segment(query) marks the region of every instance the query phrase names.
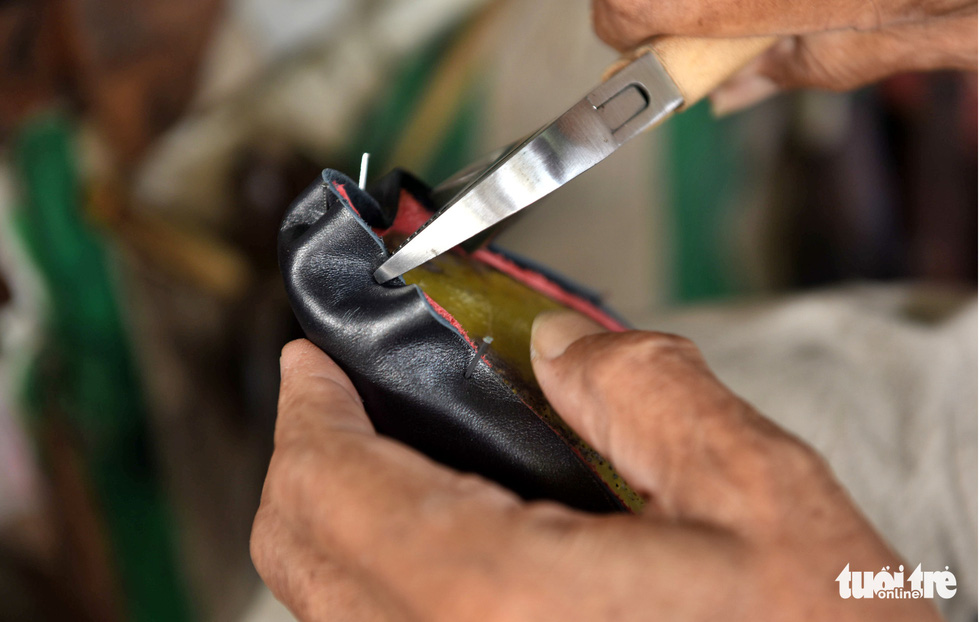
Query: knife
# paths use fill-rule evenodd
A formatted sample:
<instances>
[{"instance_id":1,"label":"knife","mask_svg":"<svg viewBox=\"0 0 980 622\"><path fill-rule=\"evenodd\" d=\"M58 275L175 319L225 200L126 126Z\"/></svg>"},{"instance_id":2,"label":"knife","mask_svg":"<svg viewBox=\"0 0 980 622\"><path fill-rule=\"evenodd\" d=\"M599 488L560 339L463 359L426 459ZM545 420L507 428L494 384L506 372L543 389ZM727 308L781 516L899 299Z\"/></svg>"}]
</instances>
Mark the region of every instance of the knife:
<instances>
[{"instance_id":1,"label":"knife","mask_svg":"<svg viewBox=\"0 0 980 622\"><path fill-rule=\"evenodd\" d=\"M442 207L410 237L373 273L377 283L386 283L480 233L530 205L606 158L633 137L660 124L668 117L695 104L742 67L769 48L778 38L770 36L727 39L712 39L672 36L657 38L611 66L604 81L562 115L533 134L460 171L433 191L433 197Z\"/></svg>"}]
</instances>

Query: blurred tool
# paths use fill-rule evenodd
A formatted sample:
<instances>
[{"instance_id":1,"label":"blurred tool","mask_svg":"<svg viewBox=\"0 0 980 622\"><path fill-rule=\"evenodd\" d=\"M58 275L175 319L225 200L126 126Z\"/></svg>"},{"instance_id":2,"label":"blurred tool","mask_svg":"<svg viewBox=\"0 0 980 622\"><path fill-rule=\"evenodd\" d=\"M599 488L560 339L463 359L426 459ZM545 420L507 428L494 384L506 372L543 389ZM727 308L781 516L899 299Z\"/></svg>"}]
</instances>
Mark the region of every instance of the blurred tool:
<instances>
[{"instance_id":1,"label":"blurred tool","mask_svg":"<svg viewBox=\"0 0 980 622\"><path fill-rule=\"evenodd\" d=\"M373 273L379 284L397 277L482 232L527 207L600 162L636 135L657 125L674 112L691 106L775 42L773 37L710 40L681 37L665 37L635 51L630 59L613 67L611 76L565 113L530 136L466 168L435 189L436 201L450 197L443 207Z\"/></svg>"}]
</instances>

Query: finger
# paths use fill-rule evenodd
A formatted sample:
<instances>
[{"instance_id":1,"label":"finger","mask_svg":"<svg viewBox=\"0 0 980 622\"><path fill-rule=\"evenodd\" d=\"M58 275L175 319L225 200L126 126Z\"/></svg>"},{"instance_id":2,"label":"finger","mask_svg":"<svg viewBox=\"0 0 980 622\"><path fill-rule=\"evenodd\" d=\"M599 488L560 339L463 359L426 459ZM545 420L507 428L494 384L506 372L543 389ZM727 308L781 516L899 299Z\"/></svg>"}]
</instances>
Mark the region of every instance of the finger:
<instances>
[{"instance_id":1,"label":"finger","mask_svg":"<svg viewBox=\"0 0 980 622\"><path fill-rule=\"evenodd\" d=\"M627 51L657 35L667 34L712 37L734 37L777 34L790 35L841 29L873 30L896 24L952 14L976 5L966 0L942 0L927 2L909 2L905 0L878 0L871 2L848 0L833 0L826 2L794 2L774 0L674 0L663 2L647 0L592 0L593 22L597 35L608 44L621 51Z\"/></svg>"},{"instance_id":2,"label":"finger","mask_svg":"<svg viewBox=\"0 0 980 622\"><path fill-rule=\"evenodd\" d=\"M505 581L513 560L535 548L534 529L526 529L519 499L513 494L477 476L459 474L394 441L375 435L341 372L321 353L302 341L288 346L283 353L281 400L275 448L262 497L296 532L306 534L312 544L344 565L352 565L406 602L411 611L426 611L434 601L447 611L474 614L473 607L491 607L495 595L487 588ZM563 509L546 519L530 521L545 530L573 514ZM425 561L426 573L416 572L421 559ZM447 593L445 585L457 586Z\"/></svg>"},{"instance_id":3,"label":"finger","mask_svg":"<svg viewBox=\"0 0 980 622\"><path fill-rule=\"evenodd\" d=\"M896 26L873 32L840 31L818 33L785 39L741 71L711 95L714 114L722 115L751 106L781 91L798 88L812 87L840 91L853 89L901 72L946 69L977 70L977 14L931 20L926 22Z\"/></svg>"},{"instance_id":4,"label":"finger","mask_svg":"<svg viewBox=\"0 0 980 622\"><path fill-rule=\"evenodd\" d=\"M797 475L817 467L813 452L760 416L716 380L693 344L677 336L648 332L606 333L584 317L569 313L544 314L536 320L532 332L534 371L545 395L570 426L611 461L633 487L656 500L660 510L669 515L724 525L750 524L772 506L767 502L787 483L782 476Z\"/></svg>"},{"instance_id":5,"label":"finger","mask_svg":"<svg viewBox=\"0 0 980 622\"><path fill-rule=\"evenodd\" d=\"M730 567L738 556L728 535L697 527L662 526L577 513L553 503L523 504L511 493L478 477L461 475L432 462L407 447L378 436L361 423L350 393L334 389L345 383L331 372L322 355L301 344L287 349L283 367L283 386L323 397L282 399L280 422L306 421L304 434L284 435L274 454L263 494L263 508L273 508L286 526L337 566L371 582L419 618L468 619L541 619L548 616L541 603L564 618L587 612L596 619L608 615L608 598L624 603L651 579L677 587L692 573ZM620 560L637 553L646 559L675 558L683 541L685 563L660 566L661 572L638 574ZM276 566L260 543L278 540L264 535L258 522L254 554L272 584L277 581ZM332 413L301 414L288 411L295 408L334 409ZM312 358L313 364L295 364L292 349ZM698 598L698 607L718 605L712 599Z\"/></svg>"},{"instance_id":6,"label":"finger","mask_svg":"<svg viewBox=\"0 0 980 622\"><path fill-rule=\"evenodd\" d=\"M322 620L360 622L401 620L403 608L397 606L387 594L353 571L330 559L308 541L302 538L281 519L274 508L264 505L259 510L253 524L250 547L253 564L263 581L278 600L288 607L297 618L304 621Z\"/></svg>"},{"instance_id":7,"label":"finger","mask_svg":"<svg viewBox=\"0 0 980 622\"><path fill-rule=\"evenodd\" d=\"M289 343L283 348L280 361L281 381L275 439L277 445L303 439L308 434L323 430L328 426L339 426L365 433L372 433L373 429L355 389L347 376L328 356L307 340L301 339Z\"/></svg>"}]
</instances>

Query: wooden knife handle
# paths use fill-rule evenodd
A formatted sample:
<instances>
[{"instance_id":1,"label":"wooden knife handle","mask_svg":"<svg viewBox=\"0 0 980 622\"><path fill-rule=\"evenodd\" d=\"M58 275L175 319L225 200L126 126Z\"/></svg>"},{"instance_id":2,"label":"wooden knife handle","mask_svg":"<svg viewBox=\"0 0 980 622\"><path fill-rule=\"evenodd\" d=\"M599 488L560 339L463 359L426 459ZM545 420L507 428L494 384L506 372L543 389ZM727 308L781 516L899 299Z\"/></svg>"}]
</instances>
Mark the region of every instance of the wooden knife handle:
<instances>
[{"instance_id":1,"label":"wooden knife handle","mask_svg":"<svg viewBox=\"0 0 980 622\"><path fill-rule=\"evenodd\" d=\"M775 36L767 36L736 38L703 38L680 36L662 36L642 45L607 69L606 78L645 53L655 54L680 91L684 99L682 110L694 105L735 73L764 52L779 39Z\"/></svg>"}]
</instances>

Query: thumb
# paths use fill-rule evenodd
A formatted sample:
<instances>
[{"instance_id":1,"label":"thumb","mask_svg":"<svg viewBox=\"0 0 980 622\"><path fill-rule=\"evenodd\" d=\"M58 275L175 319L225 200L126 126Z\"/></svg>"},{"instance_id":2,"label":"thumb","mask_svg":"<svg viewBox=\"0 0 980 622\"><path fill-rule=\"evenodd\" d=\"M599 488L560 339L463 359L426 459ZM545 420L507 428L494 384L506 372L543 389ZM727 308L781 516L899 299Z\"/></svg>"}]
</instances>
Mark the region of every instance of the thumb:
<instances>
[{"instance_id":1,"label":"thumb","mask_svg":"<svg viewBox=\"0 0 980 622\"><path fill-rule=\"evenodd\" d=\"M753 509L768 506L748 497L773 494L772 474L789 467L785 455L801 449L802 445L756 413L715 378L692 342L674 335L641 331L609 334L584 317L568 312L540 314L532 329L532 362L537 379L548 400L571 427L615 465L620 474L641 494L656 501L656 507L669 516L726 525L744 521L751 523Z\"/></svg>"}]
</instances>

